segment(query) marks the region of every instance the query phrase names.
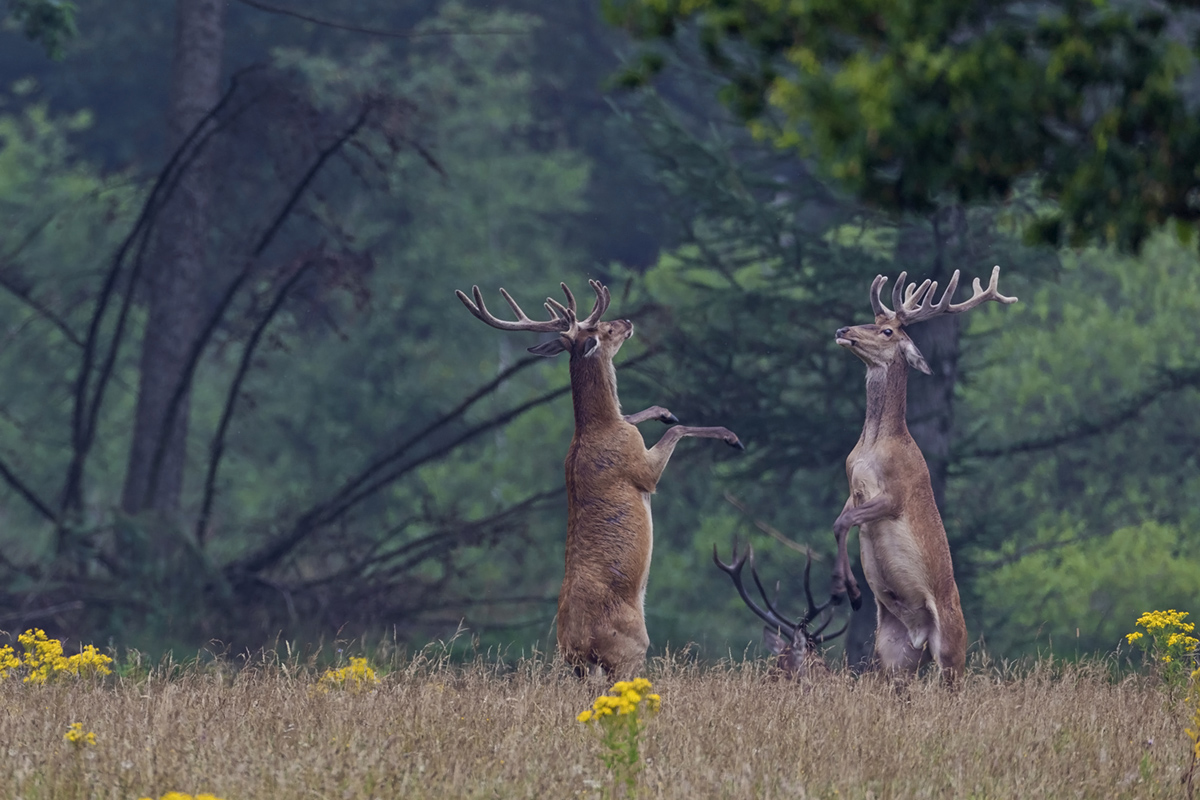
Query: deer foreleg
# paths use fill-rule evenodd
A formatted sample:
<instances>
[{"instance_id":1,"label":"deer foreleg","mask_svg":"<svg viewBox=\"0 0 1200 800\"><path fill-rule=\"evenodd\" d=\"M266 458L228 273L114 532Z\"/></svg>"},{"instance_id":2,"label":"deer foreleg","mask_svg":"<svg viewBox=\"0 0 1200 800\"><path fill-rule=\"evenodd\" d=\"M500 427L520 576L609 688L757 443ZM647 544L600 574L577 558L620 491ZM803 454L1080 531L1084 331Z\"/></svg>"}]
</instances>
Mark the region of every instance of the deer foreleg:
<instances>
[{"instance_id":1,"label":"deer foreleg","mask_svg":"<svg viewBox=\"0 0 1200 800\"><path fill-rule=\"evenodd\" d=\"M652 448L647 451L647 461L653 478L656 483L670 459L679 440L685 437L712 438L720 439L731 446L744 450L744 446L733 432L723 427L690 427L677 425L669 429Z\"/></svg>"},{"instance_id":2,"label":"deer foreleg","mask_svg":"<svg viewBox=\"0 0 1200 800\"><path fill-rule=\"evenodd\" d=\"M678 418L671 412L667 409L659 406L653 406L642 411L624 416L624 420L629 423L635 425L648 420L657 420L667 424L675 424L679 422Z\"/></svg>"},{"instance_id":3,"label":"deer foreleg","mask_svg":"<svg viewBox=\"0 0 1200 800\"><path fill-rule=\"evenodd\" d=\"M857 611L861 606L861 594L852 571L847 544L850 528L893 515L892 503L887 495L880 495L858 506L852 506L853 497L847 499L846 504L833 525L837 546L837 553L832 577L831 600L835 603L839 603L848 595L853 609Z\"/></svg>"}]
</instances>

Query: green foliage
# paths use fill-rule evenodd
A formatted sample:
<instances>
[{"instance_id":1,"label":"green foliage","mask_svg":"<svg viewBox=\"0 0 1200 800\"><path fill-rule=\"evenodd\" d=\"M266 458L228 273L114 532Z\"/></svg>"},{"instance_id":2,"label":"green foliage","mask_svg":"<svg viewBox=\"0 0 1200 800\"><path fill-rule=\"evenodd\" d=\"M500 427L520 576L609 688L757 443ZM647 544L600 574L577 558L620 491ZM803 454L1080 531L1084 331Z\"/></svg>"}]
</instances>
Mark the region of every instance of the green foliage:
<instances>
[{"instance_id":1,"label":"green foliage","mask_svg":"<svg viewBox=\"0 0 1200 800\"><path fill-rule=\"evenodd\" d=\"M74 3L63 0L8 0L12 22L20 26L25 36L44 47L47 55L56 60L64 58L66 43L75 38L77 34L75 18L76 7Z\"/></svg>"},{"instance_id":2,"label":"green foliage","mask_svg":"<svg viewBox=\"0 0 1200 800\"><path fill-rule=\"evenodd\" d=\"M988 340L987 358L970 355L968 380L959 388L964 424L959 440L947 524L962 582L967 586L968 619L996 652L1028 654L1052 641L1057 652L1111 651L1119 642L1128 620L1150 607L1186 606L1196 592L1198 514L1188 499L1200 491L1200 467L1195 458L1195 406L1200 378L1200 338L1193 323L1200 308L1200 276L1196 254L1164 234L1150 242L1140 260L1092 250L1066 255L1060 281L1030 286L1002 323L988 314L973 320L968 336Z\"/></svg>"},{"instance_id":3,"label":"green foliage","mask_svg":"<svg viewBox=\"0 0 1200 800\"><path fill-rule=\"evenodd\" d=\"M1200 151L1200 124L1192 110L1188 82L1198 71L1192 21L1181 2L1158 5L1062 0L1029 8L1007 3L841 1L785 4L771 0L609 0L608 18L646 40L672 40L692 29L708 64L728 80L721 94L758 136L818 158L826 174L867 202L888 210L927 213L949 198L963 202L1007 200L1021 177L1042 174L1041 193L1058 204L1031 233L1054 243L1099 239L1126 249L1138 250L1149 234L1174 218L1193 230L1200 217L1196 196L1196 153ZM650 73L644 56L626 82Z\"/></svg>"},{"instance_id":4,"label":"green foliage","mask_svg":"<svg viewBox=\"0 0 1200 800\"><path fill-rule=\"evenodd\" d=\"M1148 607L1190 602L1200 591L1200 553L1195 536L1177 527L1148 521L1138 525L1116 529L1106 534L1086 536L1080 530L1064 543L1066 530L1053 531L1040 548L1035 542L1021 548L1029 552L983 572L977 591L992 618L987 625L987 644L992 651L1015 656L1032 652L1035 647L1049 647L1060 656L1115 649L1128 630L1129 620ZM1051 534L1061 539L1049 540Z\"/></svg>"}]
</instances>

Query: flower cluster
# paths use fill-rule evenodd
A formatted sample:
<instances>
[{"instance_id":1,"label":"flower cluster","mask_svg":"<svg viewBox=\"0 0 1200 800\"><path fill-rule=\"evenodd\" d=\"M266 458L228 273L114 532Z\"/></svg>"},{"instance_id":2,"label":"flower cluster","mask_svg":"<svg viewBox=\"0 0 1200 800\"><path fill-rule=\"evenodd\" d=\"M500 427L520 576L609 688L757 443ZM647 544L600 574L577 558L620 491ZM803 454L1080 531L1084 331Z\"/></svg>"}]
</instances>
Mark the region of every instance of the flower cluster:
<instances>
[{"instance_id":1,"label":"flower cluster","mask_svg":"<svg viewBox=\"0 0 1200 800\"><path fill-rule=\"evenodd\" d=\"M44 684L53 678L69 675L76 677L100 676L112 674L109 665L113 659L99 652L93 645L86 645L79 654L64 657L62 643L56 639L51 639L40 629L30 629L17 637L24 650L23 657L18 657L11 646L0 647L0 679L6 678L9 673L24 669L25 673L23 681L29 683Z\"/></svg>"},{"instance_id":2,"label":"flower cluster","mask_svg":"<svg viewBox=\"0 0 1200 800\"><path fill-rule=\"evenodd\" d=\"M349 665L338 669L328 669L320 678L318 685L322 690L327 691L331 688L339 688L359 691L378 684L379 680L365 657L351 657Z\"/></svg>"},{"instance_id":3,"label":"flower cluster","mask_svg":"<svg viewBox=\"0 0 1200 800\"><path fill-rule=\"evenodd\" d=\"M79 747L96 744L96 736L94 732L84 732L82 723L77 722L71 724L63 737L65 741L72 745Z\"/></svg>"},{"instance_id":4,"label":"flower cluster","mask_svg":"<svg viewBox=\"0 0 1200 800\"><path fill-rule=\"evenodd\" d=\"M1143 628L1145 632L1136 631L1125 636L1128 642L1139 647L1151 655L1165 684L1173 690L1182 688L1187 681L1188 674L1195 665L1191 663L1196 658L1198 639L1191 635L1196 625L1185 620L1190 614L1172 609L1167 611L1152 611L1144 613L1137 621L1137 625Z\"/></svg>"},{"instance_id":5,"label":"flower cluster","mask_svg":"<svg viewBox=\"0 0 1200 800\"><path fill-rule=\"evenodd\" d=\"M162 795L160 800L221 800L212 794L203 793L194 795L179 792L171 791ZM153 798L143 797L138 800L153 800Z\"/></svg>"},{"instance_id":6,"label":"flower cluster","mask_svg":"<svg viewBox=\"0 0 1200 800\"><path fill-rule=\"evenodd\" d=\"M594 722L600 734L602 750L600 757L617 785L623 785L628 796L635 796L637 787L637 777L643 766L641 759L640 742L648 718L658 713L661 707L660 695L650 693L651 683L642 677L629 681L620 681L614 684L608 693L597 698L590 708L577 715L577 720L582 723Z\"/></svg>"},{"instance_id":7,"label":"flower cluster","mask_svg":"<svg viewBox=\"0 0 1200 800\"><path fill-rule=\"evenodd\" d=\"M638 713L640 704L645 702L646 711L652 715L660 711L661 699L658 694L648 694L651 684L647 679L638 678L632 681L622 681L615 683L608 694L602 695L595 700L591 709L581 712L577 717L578 722L586 722L608 716L634 714Z\"/></svg>"}]
</instances>

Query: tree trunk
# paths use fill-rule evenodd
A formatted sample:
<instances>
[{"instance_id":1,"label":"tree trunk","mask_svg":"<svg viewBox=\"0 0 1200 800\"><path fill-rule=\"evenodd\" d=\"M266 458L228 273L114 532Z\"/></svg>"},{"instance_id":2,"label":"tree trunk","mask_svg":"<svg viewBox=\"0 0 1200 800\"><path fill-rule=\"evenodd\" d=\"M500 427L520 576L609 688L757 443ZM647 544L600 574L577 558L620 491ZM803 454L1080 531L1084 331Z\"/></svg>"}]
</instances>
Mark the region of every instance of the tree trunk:
<instances>
[{"instance_id":1,"label":"tree trunk","mask_svg":"<svg viewBox=\"0 0 1200 800\"><path fill-rule=\"evenodd\" d=\"M212 193L211 160L202 153L184 173L172 197L159 214L152 267L147 277L149 306L140 366L140 383L130 459L121 506L130 515L151 509L169 519L178 516L183 485L189 413L189 392L184 394L171 425L163 430L170 402L179 385L187 357L202 324L203 299L202 284L208 235L208 208ZM219 101L226 0L178 0L176 7L176 33L167 144L170 153ZM161 468L154 474L154 458L162 447Z\"/></svg>"},{"instance_id":2,"label":"tree trunk","mask_svg":"<svg viewBox=\"0 0 1200 800\"><path fill-rule=\"evenodd\" d=\"M911 372L908 383L908 426L928 465L932 487L939 511L943 511L951 447L954 389L957 382L962 321L959 315L947 315L915 326L908 332L934 373L929 376ZM911 277L918 282L927 278L938 281L942 292L955 268L946 253L957 254L965 251L966 217L961 207L952 207L936 214L930 226L914 226L902 232L897 246L896 259L898 267L908 270ZM963 281L969 288L971 275L966 275Z\"/></svg>"}]
</instances>

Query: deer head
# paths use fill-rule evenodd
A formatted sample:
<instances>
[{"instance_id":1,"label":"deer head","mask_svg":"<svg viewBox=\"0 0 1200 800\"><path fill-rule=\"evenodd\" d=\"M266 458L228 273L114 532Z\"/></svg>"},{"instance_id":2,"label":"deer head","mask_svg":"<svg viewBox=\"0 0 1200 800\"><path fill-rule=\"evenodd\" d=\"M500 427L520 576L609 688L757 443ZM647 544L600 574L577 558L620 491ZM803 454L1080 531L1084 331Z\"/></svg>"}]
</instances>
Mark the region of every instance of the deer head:
<instances>
[{"instance_id":1,"label":"deer head","mask_svg":"<svg viewBox=\"0 0 1200 800\"><path fill-rule=\"evenodd\" d=\"M819 655L818 646L846 632L849 623L830 633L824 633L832 620L831 614L813 631L808 628L820 615L831 607L831 600L819 605L815 604L810 586L811 554L806 555L803 582L807 605L807 611L797 620L791 620L780 612L776 606L780 586L776 583L776 601L768 597L754 564L753 548L748 545L746 553L738 557L738 543L735 538L731 564L725 564L720 559L715 544L713 550L714 563L730 576L742 600L757 615L767 623L764 629L764 644L771 653L777 657L776 666L789 678L803 678L815 664L825 665ZM748 560L753 579L765 606L758 605L750 596L743 583L742 571Z\"/></svg>"},{"instance_id":2,"label":"deer head","mask_svg":"<svg viewBox=\"0 0 1200 800\"><path fill-rule=\"evenodd\" d=\"M528 348L529 352L542 356L551 357L567 351L572 360L599 357L611 360L623 343L633 334L633 324L628 320L602 321L601 318L609 306L611 299L609 289L595 279L588 282L596 295L596 301L589 315L582 319L578 318L575 298L565 283L559 283L567 299L566 305L548 297L544 305L551 319L539 321L530 319L504 288L499 291L518 318L514 321L501 320L490 313L485 306L479 286L472 286L473 301L461 291L456 291L457 296L472 314L485 323L497 329L515 331L556 332L559 336L534 347Z\"/></svg>"},{"instance_id":3,"label":"deer head","mask_svg":"<svg viewBox=\"0 0 1200 800\"><path fill-rule=\"evenodd\" d=\"M870 366L887 366L902 357L912 367L926 374L932 374L928 364L904 329L909 326L946 314L963 313L991 299L1007 305L1016 302L1017 298L1000 295L997 288L1000 266L995 266L987 290L982 287L978 278L973 279L973 296L960 304L951 303L959 281L960 271L955 270L940 300L934 303L939 283L927 279L920 284L905 285L907 273L901 272L892 291L893 312L885 306L879 295L888 278L879 274L871 285L871 302L875 317L874 323L842 328L836 332L836 343L849 349Z\"/></svg>"}]
</instances>

